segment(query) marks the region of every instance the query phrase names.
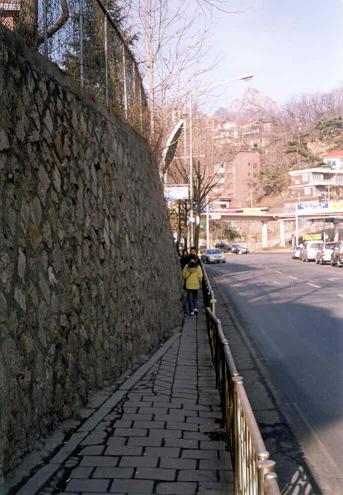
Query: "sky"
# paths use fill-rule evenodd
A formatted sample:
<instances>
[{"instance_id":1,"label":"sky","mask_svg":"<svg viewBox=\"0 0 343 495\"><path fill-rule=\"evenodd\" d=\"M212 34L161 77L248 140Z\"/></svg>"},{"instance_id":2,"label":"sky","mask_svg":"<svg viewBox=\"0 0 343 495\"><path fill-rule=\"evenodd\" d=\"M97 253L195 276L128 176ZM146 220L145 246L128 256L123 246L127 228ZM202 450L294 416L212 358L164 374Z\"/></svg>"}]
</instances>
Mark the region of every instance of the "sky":
<instances>
[{"instance_id":1,"label":"sky","mask_svg":"<svg viewBox=\"0 0 343 495\"><path fill-rule=\"evenodd\" d=\"M238 14L213 13L211 23L213 28L211 41L212 49L207 61L212 62L215 52L219 61L215 69L203 77L204 86L231 79L248 72L254 73L254 79L249 82L236 81L215 91L205 104L215 109L221 106L227 107L234 98L240 97L248 86L255 88L281 104L285 103L297 95L329 91L343 84L343 0L232 0L228 3L233 9L246 8L246 10Z\"/></svg>"}]
</instances>

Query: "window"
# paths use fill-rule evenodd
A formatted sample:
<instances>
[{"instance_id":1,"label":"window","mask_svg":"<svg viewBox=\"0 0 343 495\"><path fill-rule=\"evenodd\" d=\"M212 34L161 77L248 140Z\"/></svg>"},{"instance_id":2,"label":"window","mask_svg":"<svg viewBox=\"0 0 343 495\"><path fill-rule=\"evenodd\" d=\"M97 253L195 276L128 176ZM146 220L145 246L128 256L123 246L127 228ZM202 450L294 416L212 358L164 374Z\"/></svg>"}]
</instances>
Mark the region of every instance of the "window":
<instances>
[{"instance_id":1,"label":"window","mask_svg":"<svg viewBox=\"0 0 343 495\"><path fill-rule=\"evenodd\" d=\"M255 173L253 173L253 177L256 178L257 176L257 174Z\"/></svg>"},{"instance_id":2,"label":"window","mask_svg":"<svg viewBox=\"0 0 343 495\"><path fill-rule=\"evenodd\" d=\"M255 162L253 165L254 170L255 169L257 168L257 164Z\"/></svg>"},{"instance_id":3,"label":"window","mask_svg":"<svg viewBox=\"0 0 343 495\"><path fill-rule=\"evenodd\" d=\"M248 164L249 167L251 165L249 161Z\"/></svg>"},{"instance_id":4,"label":"window","mask_svg":"<svg viewBox=\"0 0 343 495\"><path fill-rule=\"evenodd\" d=\"M305 187L304 189L305 195L311 195L312 191L312 187Z\"/></svg>"},{"instance_id":5,"label":"window","mask_svg":"<svg viewBox=\"0 0 343 495\"><path fill-rule=\"evenodd\" d=\"M307 173L306 173L302 175L302 178L303 182L308 182L309 178L309 174Z\"/></svg>"}]
</instances>

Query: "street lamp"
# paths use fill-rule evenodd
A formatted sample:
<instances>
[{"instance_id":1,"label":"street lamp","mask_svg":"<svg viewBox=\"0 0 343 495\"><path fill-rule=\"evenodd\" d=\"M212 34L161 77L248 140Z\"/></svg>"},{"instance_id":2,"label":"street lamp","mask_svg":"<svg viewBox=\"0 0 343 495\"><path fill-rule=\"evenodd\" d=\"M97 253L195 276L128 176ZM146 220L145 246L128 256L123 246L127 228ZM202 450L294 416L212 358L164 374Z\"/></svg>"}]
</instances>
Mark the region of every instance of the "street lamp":
<instances>
[{"instance_id":1,"label":"street lamp","mask_svg":"<svg viewBox=\"0 0 343 495\"><path fill-rule=\"evenodd\" d=\"M194 223L193 200L193 136L192 113L192 98L194 94L211 89L237 81L242 80L246 81L251 80L255 75L251 73L246 73L237 77L224 81L206 86L199 89L195 91L189 93L189 146L190 150L189 155L189 188L190 210L190 215L189 219L190 227L190 242L193 246L194 236Z\"/></svg>"}]
</instances>

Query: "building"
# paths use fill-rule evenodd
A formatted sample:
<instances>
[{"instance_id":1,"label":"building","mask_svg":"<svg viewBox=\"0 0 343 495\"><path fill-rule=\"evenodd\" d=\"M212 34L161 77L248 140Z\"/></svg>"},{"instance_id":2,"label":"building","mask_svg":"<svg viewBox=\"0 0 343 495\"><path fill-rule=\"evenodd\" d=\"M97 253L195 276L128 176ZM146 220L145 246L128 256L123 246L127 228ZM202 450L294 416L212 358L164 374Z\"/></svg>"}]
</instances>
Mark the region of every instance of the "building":
<instances>
[{"instance_id":1,"label":"building","mask_svg":"<svg viewBox=\"0 0 343 495\"><path fill-rule=\"evenodd\" d=\"M212 191L214 198L229 198L230 202L230 207L248 207L253 206L254 197L254 193L260 177L260 154L255 151L247 150L245 151L240 151L233 156L232 160L224 162L217 167L216 172L218 178L218 182Z\"/></svg>"},{"instance_id":2,"label":"building","mask_svg":"<svg viewBox=\"0 0 343 495\"><path fill-rule=\"evenodd\" d=\"M13 30L14 28L15 21L19 14L20 10L20 6L21 0L7 0L5 1L0 1L0 22L8 28Z\"/></svg>"},{"instance_id":3,"label":"building","mask_svg":"<svg viewBox=\"0 0 343 495\"><path fill-rule=\"evenodd\" d=\"M267 146L270 141L270 135L273 129L273 123L270 121L260 119L258 120L250 120L239 122L227 121L216 125L214 139L216 143L222 145L229 144L233 146L237 149L241 149L242 147L249 148L262 148Z\"/></svg>"},{"instance_id":4,"label":"building","mask_svg":"<svg viewBox=\"0 0 343 495\"><path fill-rule=\"evenodd\" d=\"M332 151L323 157L323 165L319 167L310 168L299 170L289 172L291 180L290 190L292 199L295 201L327 201L331 199L340 199L343 195L343 151Z\"/></svg>"}]
</instances>

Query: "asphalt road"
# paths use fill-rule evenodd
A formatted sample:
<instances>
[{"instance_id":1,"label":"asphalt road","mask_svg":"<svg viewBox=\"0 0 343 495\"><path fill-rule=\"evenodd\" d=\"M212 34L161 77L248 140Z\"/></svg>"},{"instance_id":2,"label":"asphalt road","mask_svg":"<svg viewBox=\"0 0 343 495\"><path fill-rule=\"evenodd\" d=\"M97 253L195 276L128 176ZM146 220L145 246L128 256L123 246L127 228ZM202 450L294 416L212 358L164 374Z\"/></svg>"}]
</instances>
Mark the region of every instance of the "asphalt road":
<instances>
[{"instance_id":1,"label":"asphalt road","mask_svg":"<svg viewBox=\"0 0 343 495\"><path fill-rule=\"evenodd\" d=\"M263 358L267 376L278 393L278 400L303 450L312 471L324 494L343 495L343 268L316 265L291 259L290 254L251 254L246 255L228 255L226 264L206 266L219 289L233 303L241 324Z\"/></svg>"}]
</instances>

